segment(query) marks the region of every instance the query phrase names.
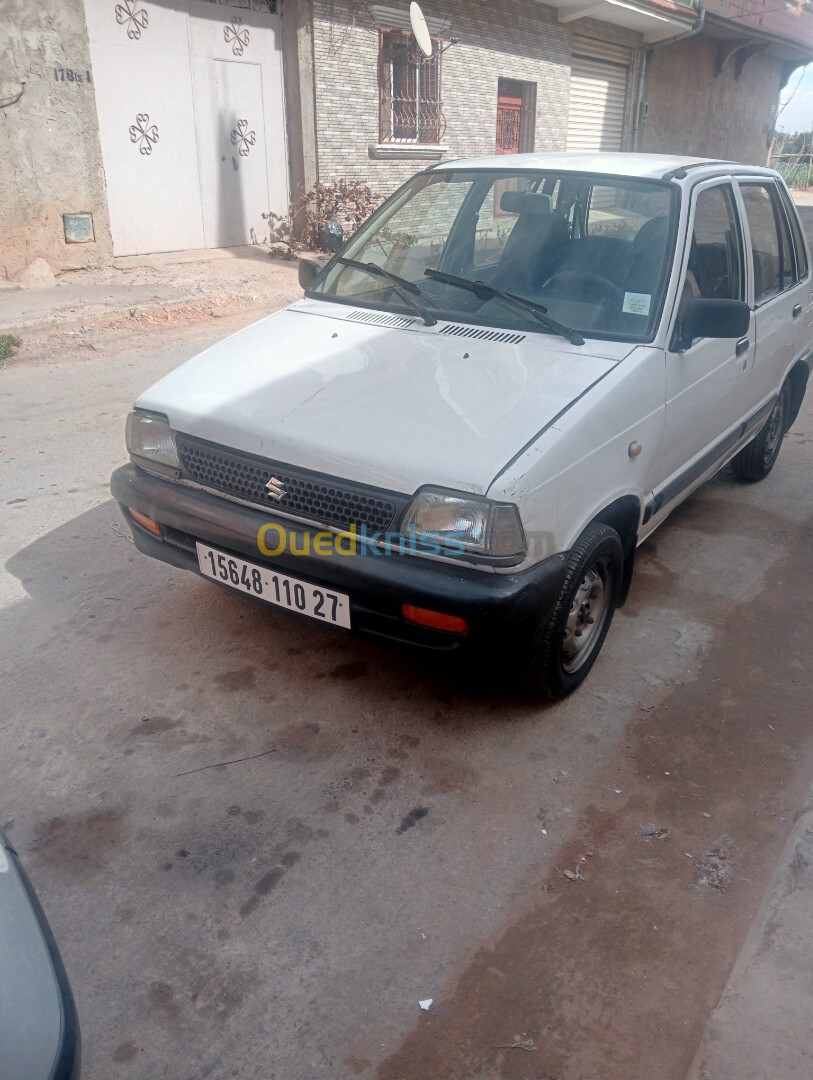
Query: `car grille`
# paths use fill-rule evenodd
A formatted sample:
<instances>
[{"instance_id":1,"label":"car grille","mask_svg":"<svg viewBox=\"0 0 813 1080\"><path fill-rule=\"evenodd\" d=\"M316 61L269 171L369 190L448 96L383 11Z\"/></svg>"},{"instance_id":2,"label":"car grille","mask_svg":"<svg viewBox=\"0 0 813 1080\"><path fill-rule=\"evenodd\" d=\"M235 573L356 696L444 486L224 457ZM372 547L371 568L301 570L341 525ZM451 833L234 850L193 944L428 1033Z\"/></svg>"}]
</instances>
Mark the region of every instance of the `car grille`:
<instances>
[{"instance_id":1,"label":"car grille","mask_svg":"<svg viewBox=\"0 0 813 1080\"><path fill-rule=\"evenodd\" d=\"M396 517L407 505L409 498L297 469L182 435L176 435L176 445L184 476L200 484L284 513L339 527L364 526L371 532L386 531L391 527ZM279 502L270 496L266 486L272 476L282 484L286 494Z\"/></svg>"}]
</instances>

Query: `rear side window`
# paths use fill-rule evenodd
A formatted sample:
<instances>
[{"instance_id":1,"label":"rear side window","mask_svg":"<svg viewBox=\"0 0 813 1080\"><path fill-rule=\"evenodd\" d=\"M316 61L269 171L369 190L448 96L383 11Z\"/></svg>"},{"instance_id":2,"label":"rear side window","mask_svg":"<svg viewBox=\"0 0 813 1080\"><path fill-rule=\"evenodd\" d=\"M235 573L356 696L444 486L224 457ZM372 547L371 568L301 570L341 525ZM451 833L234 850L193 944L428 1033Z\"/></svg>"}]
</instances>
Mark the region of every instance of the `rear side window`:
<instances>
[{"instance_id":1,"label":"rear side window","mask_svg":"<svg viewBox=\"0 0 813 1080\"><path fill-rule=\"evenodd\" d=\"M785 209L790 226L796 258L796 282L806 278L808 271L808 265L805 245L798 217L789 195L782 186L778 186L781 201Z\"/></svg>"},{"instance_id":2,"label":"rear side window","mask_svg":"<svg viewBox=\"0 0 813 1080\"><path fill-rule=\"evenodd\" d=\"M754 265L754 281L755 303L760 303L781 291L780 253L779 238L773 206L768 189L763 185L749 184L741 185L741 189L750 231Z\"/></svg>"},{"instance_id":3,"label":"rear side window","mask_svg":"<svg viewBox=\"0 0 813 1080\"><path fill-rule=\"evenodd\" d=\"M742 265L742 247L739 221L730 183L700 191L696 203L693 233L685 285L686 299L697 297L720 299L742 299L744 295Z\"/></svg>"},{"instance_id":4,"label":"rear side window","mask_svg":"<svg viewBox=\"0 0 813 1080\"><path fill-rule=\"evenodd\" d=\"M775 192L772 191L780 241L782 288L787 289L796 283L795 264L793 254L793 250L788 221Z\"/></svg>"}]
</instances>

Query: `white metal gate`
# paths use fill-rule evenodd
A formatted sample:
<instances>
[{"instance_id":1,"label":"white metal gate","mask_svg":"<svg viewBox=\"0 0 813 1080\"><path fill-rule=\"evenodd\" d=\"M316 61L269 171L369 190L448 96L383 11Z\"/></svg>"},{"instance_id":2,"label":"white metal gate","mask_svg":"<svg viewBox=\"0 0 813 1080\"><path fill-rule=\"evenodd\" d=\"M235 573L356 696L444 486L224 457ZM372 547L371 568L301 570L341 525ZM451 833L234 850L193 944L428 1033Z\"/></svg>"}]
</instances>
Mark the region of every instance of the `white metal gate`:
<instances>
[{"instance_id":1,"label":"white metal gate","mask_svg":"<svg viewBox=\"0 0 813 1080\"><path fill-rule=\"evenodd\" d=\"M630 50L624 47L574 36L571 72L567 149L578 152L617 151L623 148Z\"/></svg>"},{"instance_id":2,"label":"white metal gate","mask_svg":"<svg viewBox=\"0 0 813 1080\"><path fill-rule=\"evenodd\" d=\"M288 175L283 92L280 16L272 11L277 5L249 0L214 3L200 0L85 0L114 251L118 255L246 244L262 238L267 230L261 214L269 210L284 215L288 204Z\"/></svg>"}]
</instances>

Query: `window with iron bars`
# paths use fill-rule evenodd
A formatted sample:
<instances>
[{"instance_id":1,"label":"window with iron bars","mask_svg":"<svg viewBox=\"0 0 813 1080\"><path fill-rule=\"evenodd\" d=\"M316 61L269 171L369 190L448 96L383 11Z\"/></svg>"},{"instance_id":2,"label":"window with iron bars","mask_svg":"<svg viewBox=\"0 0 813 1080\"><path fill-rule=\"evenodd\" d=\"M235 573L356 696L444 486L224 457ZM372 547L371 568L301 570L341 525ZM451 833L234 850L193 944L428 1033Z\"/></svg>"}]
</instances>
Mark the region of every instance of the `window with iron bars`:
<instances>
[{"instance_id":1,"label":"window with iron bars","mask_svg":"<svg viewBox=\"0 0 813 1080\"><path fill-rule=\"evenodd\" d=\"M380 117L380 138L382 143L439 144L445 131L441 94L441 55L439 41L433 38L433 55L427 58L420 52L411 34L399 29L381 30L379 59Z\"/></svg>"}]
</instances>

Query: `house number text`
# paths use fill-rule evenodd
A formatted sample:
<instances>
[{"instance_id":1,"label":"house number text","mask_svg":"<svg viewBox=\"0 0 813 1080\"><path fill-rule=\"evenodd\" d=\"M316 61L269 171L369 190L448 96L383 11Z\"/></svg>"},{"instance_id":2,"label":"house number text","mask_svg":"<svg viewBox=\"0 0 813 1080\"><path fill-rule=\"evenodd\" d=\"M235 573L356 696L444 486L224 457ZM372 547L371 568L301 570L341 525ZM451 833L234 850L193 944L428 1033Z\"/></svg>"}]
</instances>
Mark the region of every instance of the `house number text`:
<instances>
[{"instance_id":1,"label":"house number text","mask_svg":"<svg viewBox=\"0 0 813 1080\"><path fill-rule=\"evenodd\" d=\"M84 72L72 69L54 68L54 75L55 81L62 82L89 83L93 82L91 73L88 69Z\"/></svg>"}]
</instances>

